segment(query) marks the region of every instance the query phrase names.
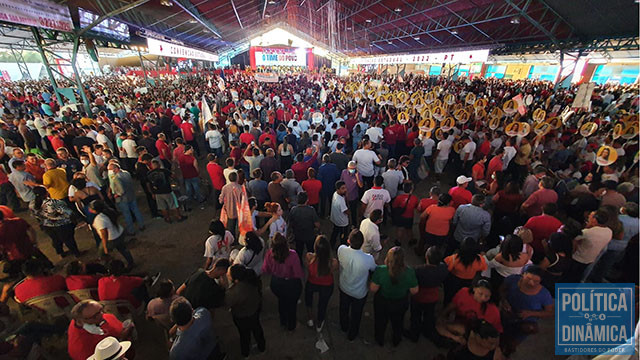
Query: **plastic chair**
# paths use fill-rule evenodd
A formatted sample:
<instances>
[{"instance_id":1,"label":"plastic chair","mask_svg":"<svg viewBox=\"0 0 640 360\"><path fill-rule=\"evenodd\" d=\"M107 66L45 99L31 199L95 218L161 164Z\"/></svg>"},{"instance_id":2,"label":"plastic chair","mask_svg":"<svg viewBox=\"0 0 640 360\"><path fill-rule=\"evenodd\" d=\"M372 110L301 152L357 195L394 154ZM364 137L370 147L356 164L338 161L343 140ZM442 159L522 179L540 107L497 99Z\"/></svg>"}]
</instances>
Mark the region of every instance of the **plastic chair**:
<instances>
[{"instance_id":1,"label":"plastic chair","mask_svg":"<svg viewBox=\"0 0 640 360\"><path fill-rule=\"evenodd\" d=\"M109 300L107 301L99 301L99 303L103 305L104 312L109 313L114 315L121 321L129 319L133 319L134 316L139 316L143 314L144 306L140 306L137 310L130 302L126 300Z\"/></svg>"},{"instance_id":2,"label":"plastic chair","mask_svg":"<svg viewBox=\"0 0 640 360\"><path fill-rule=\"evenodd\" d=\"M70 319L70 313L72 308L76 303L72 297L65 291L59 291L44 295L34 297L22 303L14 297L14 300L18 303L37 310L46 315L49 320L52 320L58 317L65 316ZM57 300L64 299L68 305L64 306L58 304Z\"/></svg>"},{"instance_id":3,"label":"plastic chair","mask_svg":"<svg viewBox=\"0 0 640 360\"><path fill-rule=\"evenodd\" d=\"M85 289L80 289L69 291L68 292L69 295L77 302L79 302L83 300L98 300L97 295L94 296L94 294L97 294L97 288L89 288Z\"/></svg>"}]
</instances>

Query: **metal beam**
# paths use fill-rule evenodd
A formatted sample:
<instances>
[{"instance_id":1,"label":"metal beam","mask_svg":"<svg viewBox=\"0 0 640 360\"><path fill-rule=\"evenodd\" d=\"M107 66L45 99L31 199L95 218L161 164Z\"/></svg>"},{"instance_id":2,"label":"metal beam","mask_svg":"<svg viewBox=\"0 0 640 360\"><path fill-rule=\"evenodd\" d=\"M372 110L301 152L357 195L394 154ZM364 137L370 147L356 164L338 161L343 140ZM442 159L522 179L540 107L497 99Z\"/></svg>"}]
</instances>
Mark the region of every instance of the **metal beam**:
<instances>
[{"instance_id":1,"label":"metal beam","mask_svg":"<svg viewBox=\"0 0 640 360\"><path fill-rule=\"evenodd\" d=\"M230 2L231 4L236 17L241 28L242 29L244 29L244 27L241 20L236 8L235 4L233 0L230 0Z\"/></svg>"},{"instance_id":2,"label":"metal beam","mask_svg":"<svg viewBox=\"0 0 640 360\"><path fill-rule=\"evenodd\" d=\"M73 69L75 77L75 81L82 100L85 108L85 112L90 115L92 114L91 109L91 105L86 95L83 83L79 72L76 64L78 51L80 42L80 39L77 35L74 40L74 44L71 62L71 65Z\"/></svg>"},{"instance_id":3,"label":"metal beam","mask_svg":"<svg viewBox=\"0 0 640 360\"><path fill-rule=\"evenodd\" d=\"M267 4L269 0L264 0L264 3L262 11L262 19L264 19L266 10Z\"/></svg>"},{"instance_id":4,"label":"metal beam","mask_svg":"<svg viewBox=\"0 0 640 360\"><path fill-rule=\"evenodd\" d=\"M137 7L148 2L150 0L138 0L134 2L114 10L107 13L99 17L86 27L79 30L76 35L78 37L82 36L83 34L99 24L103 21L109 18L117 15Z\"/></svg>"},{"instance_id":5,"label":"metal beam","mask_svg":"<svg viewBox=\"0 0 640 360\"><path fill-rule=\"evenodd\" d=\"M45 53L43 45L44 45L44 40L41 35L37 27L30 27L33 35L39 52L41 56L42 61L44 65L56 97L58 101L59 106L63 106L64 102L58 90L57 82L54 76L49 62Z\"/></svg>"},{"instance_id":6,"label":"metal beam","mask_svg":"<svg viewBox=\"0 0 640 360\"><path fill-rule=\"evenodd\" d=\"M457 2L457 0L450 0L445 3L440 3L436 5L427 7L427 8L417 11L413 11L409 14L402 16L399 18L387 20L381 23L371 23L371 27L370 29L379 27L387 25L397 21L405 20L411 17L431 11Z\"/></svg>"},{"instance_id":7,"label":"metal beam","mask_svg":"<svg viewBox=\"0 0 640 360\"><path fill-rule=\"evenodd\" d=\"M374 0L376 1L372 1L366 2L368 1L362 1L359 6L352 10L351 11L340 18L339 17L339 22L341 22L366 9L383 1L381 0Z\"/></svg>"},{"instance_id":8,"label":"metal beam","mask_svg":"<svg viewBox=\"0 0 640 360\"><path fill-rule=\"evenodd\" d=\"M193 8L194 9L189 9L184 5L182 4L181 0L172 0L172 2L176 4L188 14L214 34L220 38L222 37L216 27L208 21L203 19L202 18L197 9Z\"/></svg>"},{"instance_id":9,"label":"metal beam","mask_svg":"<svg viewBox=\"0 0 640 360\"><path fill-rule=\"evenodd\" d=\"M535 27L539 30L543 32L554 44L559 44L558 39L550 32L543 26L537 21L531 17L528 13L519 7L511 0L505 0L505 2L519 12L522 17L523 17Z\"/></svg>"}]
</instances>

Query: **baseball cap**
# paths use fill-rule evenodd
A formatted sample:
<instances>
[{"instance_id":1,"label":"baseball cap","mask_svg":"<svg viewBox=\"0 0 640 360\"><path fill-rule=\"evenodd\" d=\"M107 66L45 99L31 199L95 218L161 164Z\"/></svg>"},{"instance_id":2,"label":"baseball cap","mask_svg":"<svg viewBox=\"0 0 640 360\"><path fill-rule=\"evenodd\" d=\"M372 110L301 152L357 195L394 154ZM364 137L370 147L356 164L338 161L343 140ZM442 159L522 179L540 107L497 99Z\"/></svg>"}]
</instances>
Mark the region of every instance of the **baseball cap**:
<instances>
[{"instance_id":1,"label":"baseball cap","mask_svg":"<svg viewBox=\"0 0 640 360\"><path fill-rule=\"evenodd\" d=\"M463 175L461 175L457 177L456 181L458 185L461 185L469 182L473 180L472 179L471 177L467 177Z\"/></svg>"}]
</instances>

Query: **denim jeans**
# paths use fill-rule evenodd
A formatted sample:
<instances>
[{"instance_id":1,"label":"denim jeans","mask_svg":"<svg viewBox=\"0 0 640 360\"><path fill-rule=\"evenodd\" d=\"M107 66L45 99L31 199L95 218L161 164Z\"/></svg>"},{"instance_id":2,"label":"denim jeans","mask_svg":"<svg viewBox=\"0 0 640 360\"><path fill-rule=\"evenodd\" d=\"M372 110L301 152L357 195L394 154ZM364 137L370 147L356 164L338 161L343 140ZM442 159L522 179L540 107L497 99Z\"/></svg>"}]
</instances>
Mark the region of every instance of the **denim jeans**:
<instances>
[{"instance_id":1,"label":"denim jeans","mask_svg":"<svg viewBox=\"0 0 640 360\"><path fill-rule=\"evenodd\" d=\"M116 205L118 209L123 215L126 225L126 229L127 233L131 234L135 234L135 229L133 221L133 216L140 227L144 226L144 222L143 217L138 207L136 199L135 201L128 202L122 201L117 203Z\"/></svg>"},{"instance_id":2,"label":"denim jeans","mask_svg":"<svg viewBox=\"0 0 640 360\"><path fill-rule=\"evenodd\" d=\"M361 299L357 299L347 294L340 290L340 301L339 305L340 323L342 331L347 332L347 339L351 341L355 339L358 334L363 311L367 296Z\"/></svg>"},{"instance_id":3,"label":"denim jeans","mask_svg":"<svg viewBox=\"0 0 640 360\"><path fill-rule=\"evenodd\" d=\"M278 304L280 324L285 327L290 331L295 329L297 322L297 302L302 292L302 284L301 280L296 278L292 279L288 279L272 276L270 286L272 291L278 299Z\"/></svg>"},{"instance_id":4,"label":"denim jeans","mask_svg":"<svg viewBox=\"0 0 640 360\"><path fill-rule=\"evenodd\" d=\"M198 202L202 202L203 200L202 193L201 195L200 188L200 180L199 176L194 178L184 179L184 182L187 194L188 197L193 199L197 201Z\"/></svg>"},{"instance_id":5,"label":"denim jeans","mask_svg":"<svg viewBox=\"0 0 640 360\"><path fill-rule=\"evenodd\" d=\"M313 302L313 296L317 291L318 295L317 326L319 326L324 322L328 303L333 292L334 285L321 285L313 284L307 281L305 289L305 304L308 308L312 308Z\"/></svg>"}]
</instances>

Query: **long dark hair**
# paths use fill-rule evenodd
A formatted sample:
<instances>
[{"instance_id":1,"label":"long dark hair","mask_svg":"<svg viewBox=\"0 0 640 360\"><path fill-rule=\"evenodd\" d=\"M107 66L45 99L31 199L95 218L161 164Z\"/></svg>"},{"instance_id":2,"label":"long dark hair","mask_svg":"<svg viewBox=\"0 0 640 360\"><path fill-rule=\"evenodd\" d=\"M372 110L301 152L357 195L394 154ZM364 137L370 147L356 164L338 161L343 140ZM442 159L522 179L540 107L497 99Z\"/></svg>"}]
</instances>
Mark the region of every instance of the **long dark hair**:
<instances>
[{"instance_id":1,"label":"long dark hair","mask_svg":"<svg viewBox=\"0 0 640 360\"><path fill-rule=\"evenodd\" d=\"M473 290L477 288L485 288L491 292L492 294L493 292L492 287L489 281L485 278L482 278L482 277L475 280L471 287L469 287L469 293L472 297L473 295ZM481 310L483 314L486 312L488 304L490 300L481 304Z\"/></svg>"},{"instance_id":2,"label":"long dark hair","mask_svg":"<svg viewBox=\"0 0 640 360\"><path fill-rule=\"evenodd\" d=\"M47 197L48 192L46 188L42 186L38 186L33 188L33 191L35 195L34 204L34 205L35 210L40 210L42 206L42 204Z\"/></svg>"},{"instance_id":3,"label":"long dark hair","mask_svg":"<svg viewBox=\"0 0 640 360\"><path fill-rule=\"evenodd\" d=\"M289 255L289 247L286 239L282 233L276 232L272 240L272 252L274 260L279 263L284 263Z\"/></svg>"},{"instance_id":4,"label":"long dark hair","mask_svg":"<svg viewBox=\"0 0 640 360\"><path fill-rule=\"evenodd\" d=\"M209 231L211 234L220 236L224 238L226 230L226 229L223 223L218 219L215 219L210 222L209 227Z\"/></svg>"},{"instance_id":5,"label":"long dark hair","mask_svg":"<svg viewBox=\"0 0 640 360\"><path fill-rule=\"evenodd\" d=\"M315 241L314 246L314 251L316 259L318 276L324 276L330 274L331 250L330 244L325 235L318 235Z\"/></svg>"},{"instance_id":6,"label":"long dark hair","mask_svg":"<svg viewBox=\"0 0 640 360\"><path fill-rule=\"evenodd\" d=\"M105 204L103 200L97 199L92 201L89 205L91 209L95 210L97 214L101 214L102 213L106 215L114 225L117 225L118 213L113 209L109 207Z\"/></svg>"},{"instance_id":7,"label":"long dark hair","mask_svg":"<svg viewBox=\"0 0 640 360\"><path fill-rule=\"evenodd\" d=\"M500 245L500 253L504 260L512 261L516 261L519 259L522 252L523 244L523 240L519 236L512 234L508 234Z\"/></svg>"},{"instance_id":8,"label":"long dark hair","mask_svg":"<svg viewBox=\"0 0 640 360\"><path fill-rule=\"evenodd\" d=\"M254 286L258 287L260 283L259 279L257 275L253 269L249 268L242 264L234 264L229 269L232 280L236 280L240 282L244 282Z\"/></svg>"},{"instance_id":9,"label":"long dark hair","mask_svg":"<svg viewBox=\"0 0 640 360\"><path fill-rule=\"evenodd\" d=\"M479 247L474 239L470 237L466 237L462 242L458 253L458 257L460 261L465 267L469 267L475 261L480 259L479 251L480 252Z\"/></svg>"},{"instance_id":10,"label":"long dark hair","mask_svg":"<svg viewBox=\"0 0 640 360\"><path fill-rule=\"evenodd\" d=\"M245 238L245 243L246 243L245 247L250 250L254 252L253 253L257 255L258 254L262 251L264 247L262 243L262 242L258 236L254 231L251 231L246 233Z\"/></svg>"}]
</instances>

